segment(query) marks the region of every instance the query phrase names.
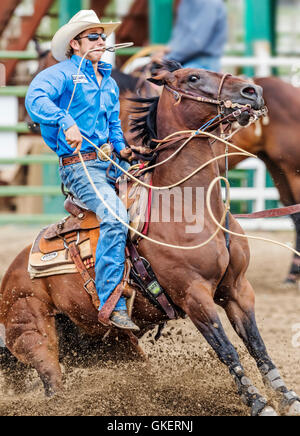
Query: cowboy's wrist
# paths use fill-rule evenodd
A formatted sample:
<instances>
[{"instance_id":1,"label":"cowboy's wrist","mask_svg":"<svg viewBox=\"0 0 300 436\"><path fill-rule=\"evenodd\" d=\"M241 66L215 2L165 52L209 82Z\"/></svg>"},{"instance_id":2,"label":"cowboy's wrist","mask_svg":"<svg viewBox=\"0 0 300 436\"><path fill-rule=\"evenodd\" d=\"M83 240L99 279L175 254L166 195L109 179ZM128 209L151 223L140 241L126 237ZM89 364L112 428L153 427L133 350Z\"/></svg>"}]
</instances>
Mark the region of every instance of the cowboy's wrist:
<instances>
[{"instance_id":1,"label":"cowboy's wrist","mask_svg":"<svg viewBox=\"0 0 300 436\"><path fill-rule=\"evenodd\" d=\"M63 130L64 131L68 130L69 128L76 124L74 120L71 116L72 115L67 114L67 115L60 119L58 122L59 125Z\"/></svg>"}]
</instances>

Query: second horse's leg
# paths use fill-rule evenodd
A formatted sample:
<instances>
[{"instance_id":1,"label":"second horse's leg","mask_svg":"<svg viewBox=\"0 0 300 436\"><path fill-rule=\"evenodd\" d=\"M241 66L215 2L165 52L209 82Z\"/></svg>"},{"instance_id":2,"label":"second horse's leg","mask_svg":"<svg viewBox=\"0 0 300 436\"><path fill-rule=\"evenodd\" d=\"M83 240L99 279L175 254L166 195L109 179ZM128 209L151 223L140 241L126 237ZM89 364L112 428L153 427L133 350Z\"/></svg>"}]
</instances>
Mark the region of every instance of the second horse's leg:
<instances>
[{"instance_id":1,"label":"second horse's leg","mask_svg":"<svg viewBox=\"0 0 300 436\"><path fill-rule=\"evenodd\" d=\"M300 277L300 257L296 254L294 254L290 268L289 274L286 278L284 283L291 286L296 285ZM296 235L296 247L295 247L298 252L300 252L300 213L297 213L290 216L293 221L295 225Z\"/></svg>"}]
</instances>

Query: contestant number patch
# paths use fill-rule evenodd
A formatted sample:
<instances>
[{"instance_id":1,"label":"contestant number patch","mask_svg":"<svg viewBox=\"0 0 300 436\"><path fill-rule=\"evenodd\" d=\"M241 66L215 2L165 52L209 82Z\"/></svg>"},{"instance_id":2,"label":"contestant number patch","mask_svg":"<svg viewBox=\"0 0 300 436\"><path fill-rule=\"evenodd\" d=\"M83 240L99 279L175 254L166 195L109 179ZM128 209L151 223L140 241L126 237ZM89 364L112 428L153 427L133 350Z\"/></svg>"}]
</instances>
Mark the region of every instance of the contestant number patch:
<instances>
[{"instance_id":1,"label":"contestant number patch","mask_svg":"<svg viewBox=\"0 0 300 436\"><path fill-rule=\"evenodd\" d=\"M50 261L57 257L58 255L58 253L56 252L52 252L47 254L46 254L41 257L41 261Z\"/></svg>"},{"instance_id":2,"label":"contestant number patch","mask_svg":"<svg viewBox=\"0 0 300 436\"><path fill-rule=\"evenodd\" d=\"M88 81L85 75L84 74L80 74L76 75L77 74L73 75L72 74L73 82L74 84L79 83L88 83Z\"/></svg>"}]
</instances>

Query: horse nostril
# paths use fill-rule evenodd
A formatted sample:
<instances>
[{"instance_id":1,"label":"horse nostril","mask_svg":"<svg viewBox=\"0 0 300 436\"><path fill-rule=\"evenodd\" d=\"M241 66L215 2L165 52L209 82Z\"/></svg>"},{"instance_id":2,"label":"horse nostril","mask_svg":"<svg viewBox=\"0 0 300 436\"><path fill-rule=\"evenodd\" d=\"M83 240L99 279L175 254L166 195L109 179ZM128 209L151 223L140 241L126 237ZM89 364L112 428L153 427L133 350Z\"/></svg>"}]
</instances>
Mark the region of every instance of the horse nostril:
<instances>
[{"instance_id":1,"label":"horse nostril","mask_svg":"<svg viewBox=\"0 0 300 436\"><path fill-rule=\"evenodd\" d=\"M250 98L252 99L257 97L258 95L256 90L255 87L251 86L248 85L241 90L241 94L243 97Z\"/></svg>"}]
</instances>

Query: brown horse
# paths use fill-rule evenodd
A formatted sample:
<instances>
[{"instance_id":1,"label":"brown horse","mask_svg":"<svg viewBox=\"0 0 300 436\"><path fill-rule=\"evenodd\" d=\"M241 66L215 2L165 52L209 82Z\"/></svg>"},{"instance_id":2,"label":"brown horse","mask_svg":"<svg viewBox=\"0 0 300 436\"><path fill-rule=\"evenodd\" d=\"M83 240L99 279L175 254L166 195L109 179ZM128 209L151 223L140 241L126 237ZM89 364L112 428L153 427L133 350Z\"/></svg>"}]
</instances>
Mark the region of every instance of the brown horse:
<instances>
[{"instance_id":1,"label":"brown horse","mask_svg":"<svg viewBox=\"0 0 300 436\"><path fill-rule=\"evenodd\" d=\"M250 354L254 358L266 384L278 394L282 404L291 412L299 408L300 404L297 396L287 389L268 353L257 329L254 312L254 291L245 276L249 261L249 250L246 240L234 236L230 238L229 251L226 246L224 234L220 231L213 240L201 248L189 250L160 247L144 239L140 244L140 253L150 261L160 282L176 305L186 313L214 350L221 362L226 365L238 388L239 395L250 408L253 415L275 414L246 376L236 351L226 336L217 313L215 303L222 306L237 333L243 340ZM0 295L0 321L6 328L6 346L20 361L34 367L44 383L46 394L53 394L62 388L61 372L58 359L58 340L55 325L55 314L63 313L88 334L98 337L106 334L106 328L97 323L97 313L87 293L83 290L78 273L31 280L27 271L29 250L28 246L17 256L3 278ZM217 114L217 106L211 102L218 97L243 105L249 104L253 109L259 109L263 106L262 89L258 86L236 77L228 77L222 83L223 75L202 70L181 69L172 72L163 68L154 78L157 84L165 85L157 107L157 134L161 138L178 131L198 128ZM153 171L153 184L157 186L169 185L181 179L202 163L212 158L214 154L207 139L200 136L189 142L185 149L165 165L159 166ZM184 216L182 222L150 222L148 236L159 241L182 246L196 245L204 241L216 230L205 205L203 228L202 232L192 233L186 232L186 226L192 224ZM133 319L140 326L142 335L150 326L163 322L166 318L142 294L138 293L133 312ZM205 193L212 180L219 174L217 163L210 165L181 185L180 190L202 187ZM219 184L212 190L212 211L219 221L225 212ZM205 97L204 103L184 97L177 106L169 87L178 87L185 96L188 91ZM159 162L173 152L174 143L159 154ZM242 234L239 224L230 215L230 229ZM248 115L245 111L239 121L244 124ZM149 128L149 119L145 124L145 129Z\"/></svg>"}]
</instances>

